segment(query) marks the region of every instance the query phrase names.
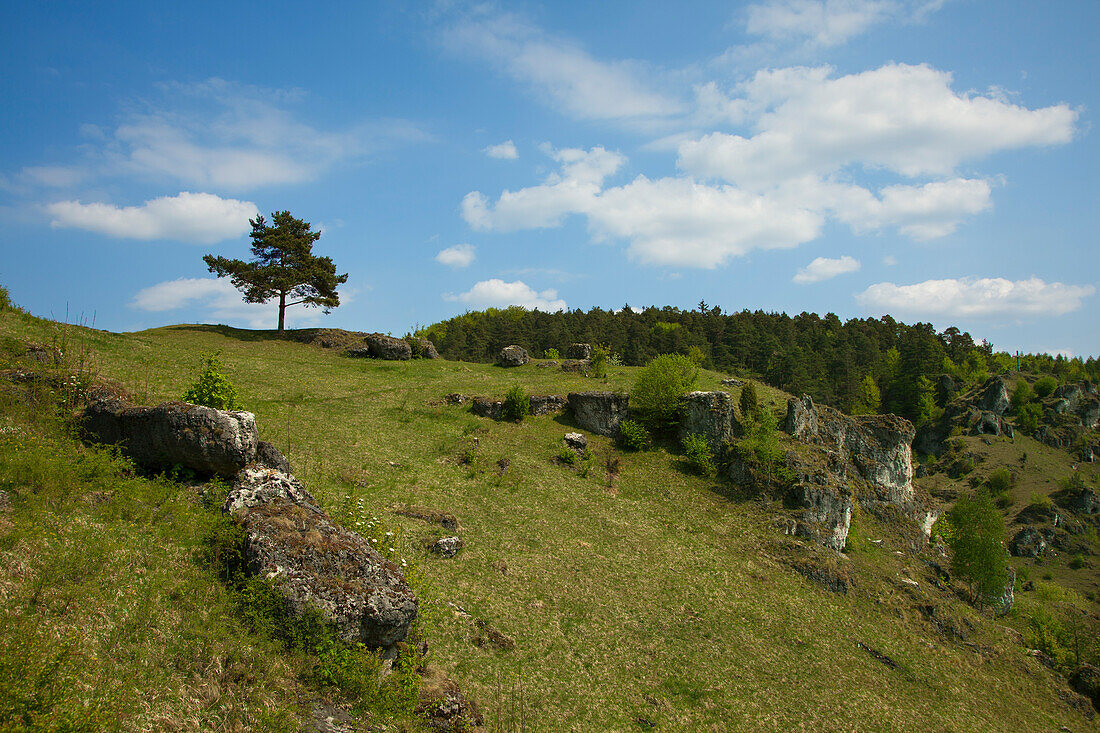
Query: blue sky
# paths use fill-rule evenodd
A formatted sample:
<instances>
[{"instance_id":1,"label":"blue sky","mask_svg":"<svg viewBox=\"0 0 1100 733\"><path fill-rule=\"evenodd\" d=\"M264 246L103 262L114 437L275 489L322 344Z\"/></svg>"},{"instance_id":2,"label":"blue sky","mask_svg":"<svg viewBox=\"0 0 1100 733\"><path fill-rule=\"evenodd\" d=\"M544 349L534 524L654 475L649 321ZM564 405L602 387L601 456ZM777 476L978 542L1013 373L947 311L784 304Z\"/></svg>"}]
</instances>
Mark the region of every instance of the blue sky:
<instances>
[{"instance_id":1,"label":"blue sky","mask_svg":"<svg viewBox=\"0 0 1100 733\"><path fill-rule=\"evenodd\" d=\"M954 0L761 0L757 2L501 3L6 3L0 11L3 105L0 109L0 281L30 311L122 332L187 321L274 328L274 306L249 305L205 269L203 254L247 258L249 217L286 209L324 232L315 248L350 276L331 315L299 307L288 310L288 325L403 332L471 309L516 304L544 309L661 305L837 314L843 319L889 313L899 320L959 326L1003 349L1099 355L1097 243L1100 219L1100 152L1093 127L1098 98L1100 3Z\"/></svg>"}]
</instances>

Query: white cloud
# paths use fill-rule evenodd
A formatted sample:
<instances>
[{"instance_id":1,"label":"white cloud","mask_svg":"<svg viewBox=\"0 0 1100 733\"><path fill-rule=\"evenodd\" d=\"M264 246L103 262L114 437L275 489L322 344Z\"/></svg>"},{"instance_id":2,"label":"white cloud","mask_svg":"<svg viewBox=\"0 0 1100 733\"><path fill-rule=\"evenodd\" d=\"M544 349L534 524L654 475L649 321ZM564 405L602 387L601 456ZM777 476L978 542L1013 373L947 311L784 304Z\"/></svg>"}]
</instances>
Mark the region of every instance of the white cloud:
<instances>
[{"instance_id":1,"label":"white cloud","mask_svg":"<svg viewBox=\"0 0 1100 733\"><path fill-rule=\"evenodd\" d=\"M483 152L491 158L506 160L513 160L518 159L518 151L513 141L510 139L502 143L495 145L491 145L483 149Z\"/></svg>"},{"instance_id":2,"label":"white cloud","mask_svg":"<svg viewBox=\"0 0 1100 733\"><path fill-rule=\"evenodd\" d=\"M78 201L64 201L48 204L45 208L52 219L51 226L55 228L78 228L114 237L144 240L167 239L199 244L208 244L241 236L250 230L249 220L259 213L254 203L232 199L223 199L213 194L182 192L174 197L163 197L146 201L140 206L120 207L103 203L84 204Z\"/></svg>"},{"instance_id":3,"label":"white cloud","mask_svg":"<svg viewBox=\"0 0 1100 733\"><path fill-rule=\"evenodd\" d=\"M764 36L773 40L802 42L811 47L827 47L839 45L853 37L863 33L873 26L891 20L906 22L919 21L942 6L946 0L769 0L749 7L746 14L746 29L749 34Z\"/></svg>"},{"instance_id":4,"label":"white cloud","mask_svg":"<svg viewBox=\"0 0 1100 733\"><path fill-rule=\"evenodd\" d=\"M442 249L434 258L440 263L455 268L463 268L469 266L475 258L475 246L465 243Z\"/></svg>"},{"instance_id":5,"label":"white cloud","mask_svg":"<svg viewBox=\"0 0 1100 733\"><path fill-rule=\"evenodd\" d=\"M1016 318L1036 316L1058 316L1080 309L1084 299L1094 294L1095 288L1090 285L1082 286L1066 285L1059 282L1047 283L1035 276L1026 280L1012 281L1001 278L973 278L930 280L910 285L900 286L889 282L874 284L856 296L856 300L868 310L886 312L896 315L910 315L922 318L940 317L963 318Z\"/></svg>"},{"instance_id":6,"label":"white cloud","mask_svg":"<svg viewBox=\"0 0 1100 733\"><path fill-rule=\"evenodd\" d=\"M494 307L520 306L527 309L554 312L567 309L566 302L558 297L557 291L552 289L537 292L522 281L506 282L498 278L477 282L469 291L457 295L444 293L444 299L468 304L479 308Z\"/></svg>"},{"instance_id":7,"label":"white cloud","mask_svg":"<svg viewBox=\"0 0 1100 733\"><path fill-rule=\"evenodd\" d=\"M795 284L809 284L831 279L843 274L858 271L861 265L859 261L849 256L844 256L835 259L820 257L816 258L807 266L799 270L792 280Z\"/></svg>"},{"instance_id":8,"label":"white cloud","mask_svg":"<svg viewBox=\"0 0 1100 733\"><path fill-rule=\"evenodd\" d=\"M225 278L181 278L176 280L162 282L140 290L129 304L131 308L156 313L185 309L197 310L199 322L213 322L250 328L271 329L277 327L278 315L278 302L256 304L243 302L242 294ZM286 311L287 327L305 327L319 322L322 312L317 308L293 307Z\"/></svg>"},{"instance_id":9,"label":"white cloud","mask_svg":"<svg viewBox=\"0 0 1100 733\"><path fill-rule=\"evenodd\" d=\"M498 71L531 88L539 99L575 117L583 119L615 119L666 118L683 112L680 102L652 88L649 79L654 74L642 63L627 61L602 62L574 43L550 36L514 16L500 15L463 20L445 30L442 37L444 44L461 53L480 57L492 63Z\"/></svg>"},{"instance_id":10,"label":"white cloud","mask_svg":"<svg viewBox=\"0 0 1100 733\"><path fill-rule=\"evenodd\" d=\"M869 169L885 168L907 177L951 174L960 163L1014 148L1065 143L1073 138L1078 113L1063 104L1032 110L1008 103L999 95L956 94L951 88L952 75L924 65L889 64L877 69L831 79L832 70L824 67L760 71L741 88L746 109L755 116L757 133L750 138L717 132L680 144L678 165L692 175L722 179L745 187L760 188L809 174L826 175L854 165Z\"/></svg>"}]
</instances>

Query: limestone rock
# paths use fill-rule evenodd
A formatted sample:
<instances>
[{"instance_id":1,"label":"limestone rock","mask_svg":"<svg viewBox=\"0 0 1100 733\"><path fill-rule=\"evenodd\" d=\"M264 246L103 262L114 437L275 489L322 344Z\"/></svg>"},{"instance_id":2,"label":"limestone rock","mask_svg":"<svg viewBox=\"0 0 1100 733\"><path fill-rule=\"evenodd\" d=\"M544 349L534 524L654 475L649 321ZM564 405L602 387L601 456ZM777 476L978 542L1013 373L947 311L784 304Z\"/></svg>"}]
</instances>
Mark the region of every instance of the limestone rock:
<instances>
[{"instance_id":1,"label":"limestone rock","mask_svg":"<svg viewBox=\"0 0 1100 733\"><path fill-rule=\"evenodd\" d=\"M563 410L566 404L565 398L557 395L532 395L530 398L530 414L533 416L539 416L554 413Z\"/></svg>"},{"instance_id":2,"label":"limestone rock","mask_svg":"<svg viewBox=\"0 0 1100 733\"><path fill-rule=\"evenodd\" d=\"M257 445L257 450L255 462L260 465L269 468L275 469L287 474L291 473L290 463L287 459L276 446L266 441L259 441Z\"/></svg>"},{"instance_id":3,"label":"limestone rock","mask_svg":"<svg viewBox=\"0 0 1100 733\"><path fill-rule=\"evenodd\" d=\"M393 337L379 333L368 334L364 339L371 357L383 360L408 360L412 358L412 349L408 342L403 339Z\"/></svg>"},{"instance_id":4,"label":"limestone rock","mask_svg":"<svg viewBox=\"0 0 1100 733\"><path fill-rule=\"evenodd\" d=\"M420 347L419 354L420 358L429 359L436 359L440 358L437 350L433 342L425 338L417 338Z\"/></svg>"},{"instance_id":5,"label":"limestone rock","mask_svg":"<svg viewBox=\"0 0 1100 733\"><path fill-rule=\"evenodd\" d=\"M562 361L561 367L562 371L576 373L587 373L587 371L591 366L591 360L567 360Z\"/></svg>"},{"instance_id":6,"label":"limestone rock","mask_svg":"<svg viewBox=\"0 0 1100 733\"><path fill-rule=\"evenodd\" d=\"M565 358L573 360L590 360L592 355L592 348L590 344L584 343L573 343L566 349Z\"/></svg>"},{"instance_id":7,"label":"limestone rock","mask_svg":"<svg viewBox=\"0 0 1100 733\"><path fill-rule=\"evenodd\" d=\"M1016 579L1016 572L1014 568L1009 567L1007 580L1003 590L999 595L988 597L986 600L987 604L991 606L995 616L1002 616L1008 614L1012 609L1014 602L1014 587Z\"/></svg>"},{"instance_id":8,"label":"limestone rock","mask_svg":"<svg viewBox=\"0 0 1100 733\"><path fill-rule=\"evenodd\" d=\"M496 420L501 420L503 416L503 401L490 399L485 397L475 397L471 402L471 412L477 416L486 417Z\"/></svg>"},{"instance_id":9,"label":"limestone rock","mask_svg":"<svg viewBox=\"0 0 1100 733\"><path fill-rule=\"evenodd\" d=\"M1054 536L1054 531L1049 529L1045 530L1040 530L1034 527L1029 526L1021 529L1016 534L1008 543L1008 548L1011 555L1015 557L1027 557L1036 558L1044 554Z\"/></svg>"},{"instance_id":10,"label":"limestone rock","mask_svg":"<svg viewBox=\"0 0 1100 733\"><path fill-rule=\"evenodd\" d=\"M438 539L429 547L430 551L444 558L453 558L464 546L464 542L459 536L451 536Z\"/></svg>"},{"instance_id":11,"label":"limestone rock","mask_svg":"<svg viewBox=\"0 0 1100 733\"><path fill-rule=\"evenodd\" d=\"M333 625L339 637L350 643L360 642L371 647L390 647L405 638L418 610L417 601L397 566L377 553L363 537L333 523L296 479L275 470L245 468L231 491L224 508L246 532L245 553L249 572L270 578L279 588L291 613L298 615L313 606Z\"/></svg>"},{"instance_id":12,"label":"limestone rock","mask_svg":"<svg viewBox=\"0 0 1100 733\"><path fill-rule=\"evenodd\" d=\"M415 712L425 723L430 730L446 733L460 733L481 728L485 721L476 704L461 691L458 685L443 674L429 667L421 686Z\"/></svg>"},{"instance_id":13,"label":"limestone rock","mask_svg":"<svg viewBox=\"0 0 1100 733\"><path fill-rule=\"evenodd\" d=\"M530 360L528 353L524 348L517 345L511 345L503 348L500 353L498 360L501 366L508 367L513 367L526 365Z\"/></svg>"},{"instance_id":14,"label":"limestone rock","mask_svg":"<svg viewBox=\"0 0 1100 733\"><path fill-rule=\"evenodd\" d=\"M566 434L563 439L567 447L579 452L586 451L588 442L586 436L580 433L572 432Z\"/></svg>"},{"instance_id":15,"label":"limestone rock","mask_svg":"<svg viewBox=\"0 0 1100 733\"><path fill-rule=\"evenodd\" d=\"M689 434L700 434L706 438L713 452L718 452L724 443L742 431L732 396L728 392L716 391L711 392L697 391L686 395L681 399L680 408L679 438L682 442Z\"/></svg>"},{"instance_id":16,"label":"limestone rock","mask_svg":"<svg viewBox=\"0 0 1100 733\"><path fill-rule=\"evenodd\" d=\"M132 406L118 399L109 398L91 401L79 421L85 433L94 442L119 446L137 464L152 470L168 470L178 465L200 473L232 477L241 469L255 460L258 440L254 414L242 411L224 411L183 402L172 402L153 407Z\"/></svg>"},{"instance_id":17,"label":"limestone rock","mask_svg":"<svg viewBox=\"0 0 1100 733\"><path fill-rule=\"evenodd\" d=\"M735 378L726 378L721 380L721 384L728 386L732 386L739 387L744 386L745 382L743 380Z\"/></svg>"},{"instance_id":18,"label":"limestone rock","mask_svg":"<svg viewBox=\"0 0 1100 733\"><path fill-rule=\"evenodd\" d=\"M1089 664L1081 664L1072 674L1069 679L1070 686L1076 692L1089 699L1096 710L1100 712L1100 668Z\"/></svg>"},{"instance_id":19,"label":"limestone rock","mask_svg":"<svg viewBox=\"0 0 1100 733\"><path fill-rule=\"evenodd\" d=\"M1100 512L1100 498L1094 489L1087 487L1081 487L1062 491L1056 497L1059 505L1076 514L1094 514Z\"/></svg>"},{"instance_id":20,"label":"limestone rock","mask_svg":"<svg viewBox=\"0 0 1100 733\"><path fill-rule=\"evenodd\" d=\"M1004 379L997 375L988 379L981 387L978 402L978 408L998 415L1003 415L1008 409L1010 405L1009 393Z\"/></svg>"},{"instance_id":21,"label":"limestone rock","mask_svg":"<svg viewBox=\"0 0 1100 733\"><path fill-rule=\"evenodd\" d=\"M614 437L618 434L620 422L628 416L629 404L629 396L608 392L574 392L567 396L567 408L572 415L573 421L577 426L590 432L609 437Z\"/></svg>"}]
</instances>

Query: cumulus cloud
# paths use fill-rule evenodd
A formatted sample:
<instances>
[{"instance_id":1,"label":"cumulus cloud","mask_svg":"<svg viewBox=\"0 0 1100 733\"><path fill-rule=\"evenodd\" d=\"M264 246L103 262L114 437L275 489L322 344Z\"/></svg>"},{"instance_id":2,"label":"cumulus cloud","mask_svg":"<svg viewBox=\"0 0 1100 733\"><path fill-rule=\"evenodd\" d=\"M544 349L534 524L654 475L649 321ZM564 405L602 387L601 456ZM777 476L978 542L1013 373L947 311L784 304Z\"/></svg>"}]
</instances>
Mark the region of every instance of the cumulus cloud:
<instances>
[{"instance_id":1,"label":"cumulus cloud","mask_svg":"<svg viewBox=\"0 0 1100 733\"><path fill-rule=\"evenodd\" d=\"M78 228L114 237L144 240L168 239L197 244L207 244L238 237L250 231L249 219L259 215L257 207L252 202L221 198L213 194L182 192L176 196L151 199L138 206L119 207L111 204L93 203L85 204L75 200L51 203L45 207L54 228Z\"/></svg>"},{"instance_id":2,"label":"cumulus cloud","mask_svg":"<svg viewBox=\"0 0 1100 733\"><path fill-rule=\"evenodd\" d=\"M872 311L925 318L938 317L961 318L1018 318L1038 316L1058 316L1080 309L1084 299L1094 294L1095 288L1090 285L1081 286L1067 285L1059 282L1047 283L1035 276L1025 280L1013 281L1001 278L972 278L929 280L916 284L900 286L890 282L874 284L855 297L864 308Z\"/></svg>"},{"instance_id":3,"label":"cumulus cloud","mask_svg":"<svg viewBox=\"0 0 1100 733\"><path fill-rule=\"evenodd\" d=\"M477 282L469 291L457 295L444 293L444 299L468 304L477 308L494 307L520 306L527 309L554 312L566 309L566 302L558 297L557 290L549 289L538 292L522 281L506 282L498 278Z\"/></svg>"},{"instance_id":4,"label":"cumulus cloud","mask_svg":"<svg viewBox=\"0 0 1100 733\"><path fill-rule=\"evenodd\" d=\"M801 42L813 47L829 47L839 45L877 25L889 20L908 22L919 20L943 5L945 0L771 0L748 7L746 15L746 29L748 33L763 36L773 40Z\"/></svg>"},{"instance_id":5,"label":"cumulus cloud","mask_svg":"<svg viewBox=\"0 0 1100 733\"><path fill-rule=\"evenodd\" d=\"M653 71L639 62L598 60L574 42L550 36L513 15L499 14L468 18L448 27L442 34L443 43L461 54L479 57L491 63L498 71L529 87L540 100L572 116L583 119L618 119L665 118L682 113L683 107L679 101L652 88L650 81Z\"/></svg>"},{"instance_id":6,"label":"cumulus cloud","mask_svg":"<svg viewBox=\"0 0 1100 733\"><path fill-rule=\"evenodd\" d=\"M507 160L513 160L518 159L518 151L513 141L510 139L502 143L495 145L491 145L483 149L483 152L491 158Z\"/></svg>"},{"instance_id":7,"label":"cumulus cloud","mask_svg":"<svg viewBox=\"0 0 1100 733\"><path fill-rule=\"evenodd\" d=\"M196 278L181 278L176 280L166 281L144 288L137 293L129 304L131 308L148 312L158 313L191 308L200 322L214 322L251 328L275 328L278 318L278 306L276 302L261 304L246 303L228 279ZM286 311L287 327L304 327L320 322L321 310L312 308L291 308Z\"/></svg>"},{"instance_id":8,"label":"cumulus cloud","mask_svg":"<svg viewBox=\"0 0 1100 733\"><path fill-rule=\"evenodd\" d=\"M475 258L475 246L465 243L442 249L435 257L436 261L442 264L455 268L463 268L469 266Z\"/></svg>"},{"instance_id":9,"label":"cumulus cloud","mask_svg":"<svg viewBox=\"0 0 1100 733\"><path fill-rule=\"evenodd\" d=\"M1033 110L1008 103L999 95L958 94L951 89L952 75L924 65L888 64L877 69L835 78L828 67L763 70L742 86L742 107L755 118L756 134L748 138L718 131L680 144L678 165L691 175L721 179L744 187L759 188L808 174L827 175L850 166L889 170L907 177L950 175L960 163L1015 148L1066 143L1072 139L1078 114L1065 103Z\"/></svg>"},{"instance_id":10,"label":"cumulus cloud","mask_svg":"<svg viewBox=\"0 0 1100 733\"><path fill-rule=\"evenodd\" d=\"M816 258L808 265L797 272L792 281L797 284L809 284L831 279L843 274L858 271L861 265L859 261L849 256L844 256L835 259L820 257Z\"/></svg>"}]
</instances>

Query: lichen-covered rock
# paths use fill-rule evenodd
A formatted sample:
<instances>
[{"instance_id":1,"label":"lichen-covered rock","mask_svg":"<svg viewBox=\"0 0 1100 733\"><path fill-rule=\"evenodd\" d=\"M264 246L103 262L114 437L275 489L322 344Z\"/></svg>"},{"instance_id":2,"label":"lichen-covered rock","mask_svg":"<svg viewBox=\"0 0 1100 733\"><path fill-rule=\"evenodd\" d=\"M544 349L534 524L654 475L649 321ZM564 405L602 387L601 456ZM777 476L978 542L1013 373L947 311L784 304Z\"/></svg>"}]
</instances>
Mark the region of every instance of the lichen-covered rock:
<instances>
[{"instance_id":1,"label":"lichen-covered rock","mask_svg":"<svg viewBox=\"0 0 1100 733\"><path fill-rule=\"evenodd\" d=\"M565 398L557 395L532 395L530 398L530 414L533 416L539 416L554 413L563 410L566 404Z\"/></svg>"},{"instance_id":2,"label":"lichen-covered rock","mask_svg":"<svg viewBox=\"0 0 1100 733\"><path fill-rule=\"evenodd\" d=\"M1001 593L986 598L986 602L992 609L995 616L1002 616L1008 614L1012 609L1014 602L1014 587L1016 579L1016 572L1014 568L1009 567L1006 583Z\"/></svg>"},{"instance_id":3,"label":"lichen-covered rock","mask_svg":"<svg viewBox=\"0 0 1100 733\"><path fill-rule=\"evenodd\" d=\"M523 347L516 345L510 345L503 348L499 354L498 361L501 366L508 367L516 367L526 365L531 361L527 351Z\"/></svg>"},{"instance_id":4,"label":"lichen-covered rock","mask_svg":"<svg viewBox=\"0 0 1100 733\"><path fill-rule=\"evenodd\" d=\"M991 412L997 415L1003 415L1008 409L1010 405L1009 393L1004 379L997 375L988 379L980 388L980 394L978 400L979 409Z\"/></svg>"},{"instance_id":5,"label":"lichen-covered rock","mask_svg":"<svg viewBox=\"0 0 1100 733\"><path fill-rule=\"evenodd\" d=\"M153 407L132 406L118 399L108 398L91 401L79 420L88 439L104 444L117 445L137 464L152 470L167 470L179 465L199 473L233 477L241 469L255 460L258 440L254 414L242 411L224 411L183 402L172 402Z\"/></svg>"},{"instance_id":6,"label":"lichen-covered rock","mask_svg":"<svg viewBox=\"0 0 1100 733\"><path fill-rule=\"evenodd\" d=\"M916 432L911 422L895 415L867 415L851 417L825 406L815 406L807 394L801 400L792 398L788 403L786 430L794 437L804 442L820 446L838 455L841 462L851 462L873 490L875 500L897 504L912 501L914 495L911 445Z\"/></svg>"},{"instance_id":7,"label":"lichen-covered rock","mask_svg":"<svg viewBox=\"0 0 1100 733\"><path fill-rule=\"evenodd\" d=\"M740 423L732 397L729 393L720 391L705 392L697 391L686 395L681 399L680 408L679 437L682 442L690 434L698 434L706 438L712 451L717 452L726 441L741 432Z\"/></svg>"},{"instance_id":8,"label":"lichen-covered rock","mask_svg":"<svg viewBox=\"0 0 1100 733\"><path fill-rule=\"evenodd\" d=\"M419 357L426 359L436 359L440 358L437 350L433 342L425 338L418 338L417 341L419 345Z\"/></svg>"},{"instance_id":9,"label":"lichen-covered rock","mask_svg":"<svg viewBox=\"0 0 1100 733\"><path fill-rule=\"evenodd\" d=\"M410 360L412 356L412 348L408 342L401 338L392 337L381 333L374 333L366 336L364 340L372 358L384 360Z\"/></svg>"},{"instance_id":10,"label":"lichen-covered rock","mask_svg":"<svg viewBox=\"0 0 1100 733\"><path fill-rule=\"evenodd\" d=\"M255 463L265 467L274 469L288 474L292 473L288 459L272 443L265 441L258 441Z\"/></svg>"},{"instance_id":11,"label":"lichen-covered rock","mask_svg":"<svg viewBox=\"0 0 1100 733\"><path fill-rule=\"evenodd\" d=\"M503 416L503 401L497 400L492 400L486 397L474 397L471 402L471 412L477 416L490 418L494 420L501 420Z\"/></svg>"},{"instance_id":12,"label":"lichen-covered rock","mask_svg":"<svg viewBox=\"0 0 1100 733\"><path fill-rule=\"evenodd\" d=\"M1057 495L1058 504L1077 515L1094 514L1100 512L1100 497L1095 490L1089 487L1081 487L1064 490Z\"/></svg>"},{"instance_id":13,"label":"lichen-covered rock","mask_svg":"<svg viewBox=\"0 0 1100 733\"><path fill-rule=\"evenodd\" d=\"M224 507L246 533L245 554L249 572L266 577L278 585L290 612L298 616L313 606L333 625L339 637L350 643L360 642L371 647L390 647L406 637L419 608L416 599L397 566L377 553L363 537L336 524L320 509L296 479L271 469L250 469L243 470Z\"/></svg>"},{"instance_id":14,"label":"lichen-covered rock","mask_svg":"<svg viewBox=\"0 0 1100 733\"><path fill-rule=\"evenodd\" d=\"M590 344L584 343L573 343L566 349L565 358L573 360L590 360L592 355L592 348Z\"/></svg>"},{"instance_id":15,"label":"lichen-covered rock","mask_svg":"<svg viewBox=\"0 0 1100 733\"><path fill-rule=\"evenodd\" d=\"M591 360L571 360L567 359L562 362L561 369L564 372L579 373L586 373L591 366Z\"/></svg>"},{"instance_id":16,"label":"lichen-covered rock","mask_svg":"<svg viewBox=\"0 0 1100 733\"><path fill-rule=\"evenodd\" d=\"M430 545L429 550L434 553L444 558L453 558L464 546L464 542L459 536L451 536L438 539Z\"/></svg>"},{"instance_id":17,"label":"lichen-covered rock","mask_svg":"<svg viewBox=\"0 0 1100 733\"><path fill-rule=\"evenodd\" d=\"M567 408L577 426L590 432L609 437L615 437L618 433L620 423L629 415L629 399L627 395L608 392L580 392L569 394L567 398Z\"/></svg>"},{"instance_id":18,"label":"lichen-covered rock","mask_svg":"<svg viewBox=\"0 0 1100 733\"><path fill-rule=\"evenodd\" d=\"M588 442L586 436L580 433L570 432L565 435L563 439L566 446L574 450L575 451L582 452L586 451Z\"/></svg>"},{"instance_id":19,"label":"lichen-covered rock","mask_svg":"<svg viewBox=\"0 0 1100 733\"><path fill-rule=\"evenodd\" d=\"M461 733L482 727L484 719L476 704L463 693L455 682L447 678L442 672L429 667L422 682L415 711L418 716L425 721L428 728L439 733Z\"/></svg>"},{"instance_id":20,"label":"lichen-covered rock","mask_svg":"<svg viewBox=\"0 0 1100 733\"><path fill-rule=\"evenodd\" d=\"M1026 557L1035 558L1043 555L1054 535L1054 531L1049 529L1045 530L1040 530L1034 527L1029 526L1021 529L1016 534L1008 543L1008 548L1011 555L1015 557Z\"/></svg>"}]
</instances>

